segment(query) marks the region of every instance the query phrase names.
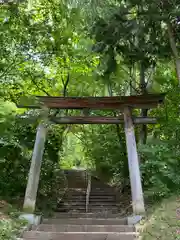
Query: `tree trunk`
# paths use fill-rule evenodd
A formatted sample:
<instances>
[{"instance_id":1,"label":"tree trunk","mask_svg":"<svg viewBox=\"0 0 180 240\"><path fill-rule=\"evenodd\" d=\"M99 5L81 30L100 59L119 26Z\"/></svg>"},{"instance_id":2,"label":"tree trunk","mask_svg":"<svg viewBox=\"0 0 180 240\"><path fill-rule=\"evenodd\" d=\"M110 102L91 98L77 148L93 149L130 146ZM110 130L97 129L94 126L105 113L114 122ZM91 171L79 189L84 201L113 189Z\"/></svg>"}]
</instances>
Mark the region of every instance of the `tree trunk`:
<instances>
[{"instance_id":1,"label":"tree trunk","mask_svg":"<svg viewBox=\"0 0 180 240\"><path fill-rule=\"evenodd\" d=\"M141 127L139 139L139 142L142 144L146 144L147 138L147 125L143 124L142 123ZM148 109L142 109L141 111L141 115L144 119L145 118L147 117Z\"/></svg>"},{"instance_id":2,"label":"tree trunk","mask_svg":"<svg viewBox=\"0 0 180 240\"><path fill-rule=\"evenodd\" d=\"M146 89L145 74L145 69L144 64L142 61L140 64L140 86L141 92L142 94L146 94L147 93ZM142 144L146 144L147 136L147 125L142 125L140 131L139 142ZM141 116L145 118L147 117L148 109L142 109L141 112Z\"/></svg>"},{"instance_id":3,"label":"tree trunk","mask_svg":"<svg viewBox=\"0 0 180 240\"><path fill-rule=\"evenodd\" d=\"M119 143L120 148L121 147L122 141L121 137L121 133L119 124L116 124L116 130ZM109 80L107 88L108 90L108 94L111 98L113 96L112 85L110 81L111 80ZM116 113L115 111L113 114L115 118L117 114Z\"/></svg>"},{"instance_id":4,"label":"tree trunk","mask_svg":"<svg viewBox=\"0 0 180 240\"><path fill-rule=\"evenodd\" d=\"M169 40L170 44L174 57L176 69L177 76L179 85L180 87L180 58L176 44L175 38L174 37L171 23L167 23L168 31Z\"/></svg>"},{"instance_id":5,"label":"tree trunk","mask_svg":"<svg viewBox=\"0 0 180 240\"><path fill-rule=\"evenodd\" d=\"M136 86L136 66L134 63L130 69L130 95L137 95L138 91L137 87L139 86Z\"/></svg>"}]
</instances>

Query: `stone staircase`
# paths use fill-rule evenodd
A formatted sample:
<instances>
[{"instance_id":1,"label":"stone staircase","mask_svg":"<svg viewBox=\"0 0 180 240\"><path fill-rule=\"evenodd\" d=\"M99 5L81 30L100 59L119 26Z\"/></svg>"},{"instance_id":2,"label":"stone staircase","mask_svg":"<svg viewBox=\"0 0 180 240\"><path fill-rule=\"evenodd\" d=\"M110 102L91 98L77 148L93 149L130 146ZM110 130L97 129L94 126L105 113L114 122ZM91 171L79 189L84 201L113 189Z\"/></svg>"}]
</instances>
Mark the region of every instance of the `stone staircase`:
<instances>
[{"instance_id":1,"label":"stone staircase","mask_svg":"<svg viewBox=\"0 0 180 240\"><path fill-rule=\"evenodd\" d=\"M41 224L37 226L33 226L31 230L24 232L23 237L24 240L132 240L136 239L138 235L133 225L128 225L127 218L121 218L119 212L118 199L118 195L114 189L93 176L91 180L91 189L89 199L88 213L86 213L86 201L87 179L84 171L71 170L66 172L68 183L68 190L58 204L57 210L52 218L42 220Z\"/></svg>"},{"instance_id":2,"label":"stone staircase","mask_svg":"<svg viewBox=\"0 0 180 240\"><path fill-rule=\"evenodd\" d=\"M76 214L62 214L64 213L56 215L54 218L48 219L44 219L39 226L33 226L31 230L24 232L23 237L24 240L132 240L137 239L138 234L136 233L135 226L131 226L127 225L127 221L126 218L122 219L111 216L111 217L98 218L92 214L84 214L80 213Z\"/></svg>"},{"instance_id":3,"label":"stone staircase","mask_svg":"<svg viewBox=\"0 0 180 240\"><path fill-rule=\"evenodd\" d=\"M66 172L68 183L68 189L63 197L63 198L58 204L58 206L56 210L59 212L72 212L70 211L86 212L86 198L87 186L88 182L87 181L87 177L85 171L83 171L71 170ZM119 210L119 202L118 195L115 190L115 189L99 180L98 178L92 176L91 181L91 188L89 197L88 212L101 212L110 211L116 214Z\"/></svg>"}]
</instances>

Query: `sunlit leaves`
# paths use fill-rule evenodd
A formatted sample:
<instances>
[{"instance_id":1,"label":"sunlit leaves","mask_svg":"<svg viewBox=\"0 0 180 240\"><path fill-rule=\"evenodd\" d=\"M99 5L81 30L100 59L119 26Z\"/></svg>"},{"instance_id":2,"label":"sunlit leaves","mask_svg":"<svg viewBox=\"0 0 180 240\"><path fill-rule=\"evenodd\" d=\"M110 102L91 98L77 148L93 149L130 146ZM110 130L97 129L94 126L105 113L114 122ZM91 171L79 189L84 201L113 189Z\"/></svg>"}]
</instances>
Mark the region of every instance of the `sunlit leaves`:
<instances>
[{"instance_id":1,"label":"sunlit leaves","mask_svg":"<svg viewBox=\"0 0 180 240\"><path fill-rule=\"evenodd\" d=\"M66 2L52 0L54 1L37 1L33 6L31 11L27 11L24 3L15 8L18 10L17 15L12 14L12 9L6 9L6 13L2 19L4 19L1 26L3 31L2 40L1 57L0 62L1 66L0 75L0 80L4 86L1 95L7 95L5 96L15 102L21 95L59 95L63 94L64 83L70 75L69 94L71 94L70 85L74 85L81 84L82 89L84 85L83 78L87 76L86 83L97 65L98 61L91 51L92 42L84 36L79 25L81 20L79 14L79 9L72 7ZM91 90L86 89L85 95L91 95ZM8 53L8 58L5 54Z\"/></svg>"}]
</instances>

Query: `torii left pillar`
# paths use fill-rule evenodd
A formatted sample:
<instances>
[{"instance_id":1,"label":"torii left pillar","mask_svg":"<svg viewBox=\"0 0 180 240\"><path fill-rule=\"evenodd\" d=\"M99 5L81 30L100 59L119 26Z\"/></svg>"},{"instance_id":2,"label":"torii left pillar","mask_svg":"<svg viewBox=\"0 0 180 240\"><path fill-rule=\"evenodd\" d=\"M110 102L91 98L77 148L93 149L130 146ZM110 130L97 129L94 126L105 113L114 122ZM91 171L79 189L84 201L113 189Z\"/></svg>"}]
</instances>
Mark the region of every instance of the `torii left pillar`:
<instances>
[{"instance_id":1,"label":"torii left pillar","mask_svg":"<svg viewBox=\"0 0 180 240\"><path fill-rule=\"evenodd\" d=\"M45 143L47 131L46 124L45 122L41 122L38 127L37 130L35 143L33 152L31 164L29 173L27 186L26 190L24 203L23 207L23 211L27 213L34 213L36 205L36 201L37 193L39 182L41 166L43 155Z\"/></svg>"},{"instance_id":2,"label":"torii left pillar","mask_svg":"<svg viewBox=\"0 0 180 240\"><path fill-rule=\"evenodd\" d=\"M125 133L126 137L126 142L128 159L129 171L131 187L132 199L132 203L133 211L134 215L145 214L145 210L143 194L142 187L140 172L138 156L137 151L137 149L135 137L134 126L131 114L131 112L130 108L126 107L124 110Z\"/></svg>"}]
</instances>

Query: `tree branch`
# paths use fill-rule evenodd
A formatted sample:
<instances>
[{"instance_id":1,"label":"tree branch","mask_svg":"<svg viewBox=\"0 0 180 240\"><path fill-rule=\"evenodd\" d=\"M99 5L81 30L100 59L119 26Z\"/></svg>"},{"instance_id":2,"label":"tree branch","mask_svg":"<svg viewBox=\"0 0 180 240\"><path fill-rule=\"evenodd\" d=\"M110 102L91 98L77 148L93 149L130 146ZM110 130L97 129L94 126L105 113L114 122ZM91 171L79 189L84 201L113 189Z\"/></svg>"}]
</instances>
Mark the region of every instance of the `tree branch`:
<instances>
[{"instance_id":1,"label":"tree branch","mask_svg":"<svg viewBox=\"0 0 180 240\"><path fill-rule=\"evenodd\" d=\"M122 69L129 75L130 75L130 81L126 80L124 81L129 84L129 85L136 93L140 94L140 91L132 85L132 80L134 80L131 75L132 74L128 72L125 68L121 66Z\"/></svg>"},{"instance_id":2,"label":"tree branch","mask_svg":"<svg viewBox=\"0 0 180 240\"><path fill-rule=\"evenodd\" d=\"M70 79L70 74L68 73L66 80L65 82L63 78L62 77L63 89L63 97L66 97L68 93L67 90L68 90L68 86ZM56 116L59 112L60 110L59 109L55 112L54 116ZM68 109L67 108L66 113L68 113Z\"/></svg>"},{"instance_id":3,"label":"tree branch","mask_svg":"<svg viewBox=\"0 0 180 240\"><path fill-rule=\"evenodd\" d=\"M67 90L70 79L70 74L68 73L66 80L65 82L63 78L62 77L63 88L64 86L63 93L63 97L66 97L67 93Z\"/></svg>"},{"instance_id":4,"label":"tree branch","mask_svg":"<svg viewBox=\"0 0 180 240\"><path fill-rule=\"evenodd\" d=\"M147 80L146 86L147 86L151 79L152 75L155 71L155 65L153 65L150 72L148 77Z\"/></svg>"},{"instance_id":5,"label":"tree branch","mask_svg":"<svg viewBox=\"0 0 180 240\"><path fill-rule=\"evenodd\" d=\"M137 93L140 94L140 91L132 85L132 82L130 80L129 84L132 89Z\"/></svg>"},{"instance_id":6,"label":"tree branch","mask_svg":"<svg viewBox=\"0 0 180 240\"><path fill-rule=\"evenodd\" d=\"M35 77L32 76L30 72L30 74L32 83L39 89L37 90L39 90L43 92L48 96L52 96L43 88L39 87L36 81L35 82Z\"/></svg>"},{"instance_id":7,"label":"tree branch","mask_svg":"<svg viewBox=\"0 0 180 240\"><path fill-rule=\"evenodd\" d=\"M4 77L7 73L8 71L12 70L12 67L16 66L22 63L23 62L19 62L15 64L16 60L15 58L12 63L9 64L9 65L3 72L0 76L0 78Z\"/></svg>"},{"instance_id":8,"label":"tree branch","mask_svg":"<svg viewBox=\"0 0 180 240\"><path fill-rule=\"evenodd\" d=\"M120 148L121 146L121 139L120 128L119 124L116 124L116 130L119 142ZM113 93L111 84L109 84L108 88L109 96L113 96ZM115 111L113 111L113 114L115 118L117 116Z\"/></svg>"}]
</instances>

